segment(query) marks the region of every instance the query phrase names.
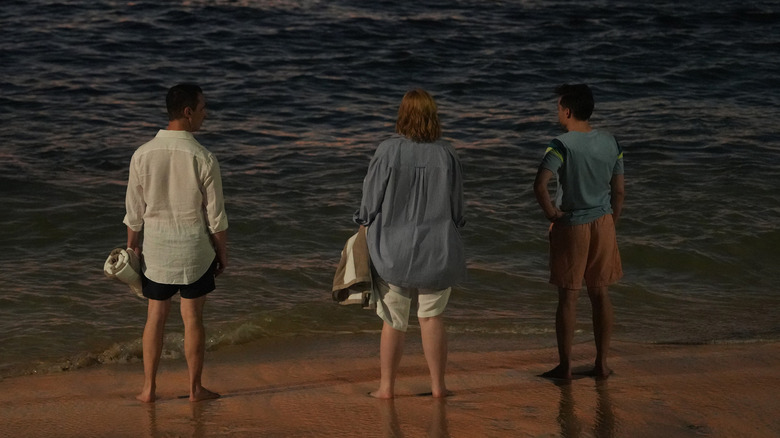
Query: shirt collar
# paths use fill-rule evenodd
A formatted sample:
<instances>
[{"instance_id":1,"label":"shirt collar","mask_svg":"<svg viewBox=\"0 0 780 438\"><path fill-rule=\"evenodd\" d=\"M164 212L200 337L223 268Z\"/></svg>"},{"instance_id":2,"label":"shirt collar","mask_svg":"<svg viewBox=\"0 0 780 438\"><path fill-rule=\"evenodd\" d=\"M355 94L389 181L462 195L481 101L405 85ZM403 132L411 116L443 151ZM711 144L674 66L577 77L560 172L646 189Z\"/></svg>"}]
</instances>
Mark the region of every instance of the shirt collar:
<instances>
[{"instance_id":1,"label":"shirt collar","mask_svg":"<svg viewBox=\"0 0 780 438\"><path fill-rule=\"evenodd\" d=\"M172 138L195 139L191 132L186 131L170 130L160 129L158 132L156 137Z\"/></svg>"}]
</instances>

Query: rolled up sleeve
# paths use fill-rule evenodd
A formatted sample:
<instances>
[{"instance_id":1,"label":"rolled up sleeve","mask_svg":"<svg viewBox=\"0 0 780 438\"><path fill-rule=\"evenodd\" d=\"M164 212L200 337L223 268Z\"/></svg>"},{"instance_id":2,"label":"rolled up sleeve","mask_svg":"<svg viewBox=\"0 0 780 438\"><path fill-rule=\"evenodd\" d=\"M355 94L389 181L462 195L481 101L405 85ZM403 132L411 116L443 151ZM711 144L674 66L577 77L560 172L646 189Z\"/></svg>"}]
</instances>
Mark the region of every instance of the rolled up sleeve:
<instances>
[{"instance_id":1,"label":"rolled up sleeve","mask_svg":"<svg viewBox=\"0 0 780 438\"><path fill-rule=\"evenodd\" d=\"M138 170L138 164L135 155L131 160L125 201L126 207L126 214L124 218L123 223L133 231L139 232L143 229L144 221L144 215L146 208L146 204Z\"/></svg>"},{"instance_id":2,"label":"rolled up sleeve","mask_svg":"<svg viewBox=\"0 0 780 438\"><path fill-rule=\"evenodd\" d=\"M209 156L210 160L206 164L203 177L203 202L206 213L207 225L210 234L215 234L227 230L228 223L223 194L221 174L219 164L214 156Z\"/></svg>"},{"instance_id":3,"label":"rolled up sleeve","mask_svg":"<svg viewBox=\"0 0 780 438\"><path fill-rule=\"evenodd\" d=\"M613 175L624 175L623 152L622 148L616 139L615 142L617 149L617 157L616 162L613 168Z\"/></svg>"},{"instance_id":4,"label":"rolled up sleeve","mask_svg":"<svg viewBox=\"0 0 780 438\"><path fill-rule=\"evenodd\" d=\"M353 220L356 224L366 226L371 224L376 216L381 210L382 205L389 178L391 177L392 170L388 165L383 148L379 148L370 162L366 177L364 178L363 187L362 199L360 207L353 215Z\"/></svg>"}]
</instances>

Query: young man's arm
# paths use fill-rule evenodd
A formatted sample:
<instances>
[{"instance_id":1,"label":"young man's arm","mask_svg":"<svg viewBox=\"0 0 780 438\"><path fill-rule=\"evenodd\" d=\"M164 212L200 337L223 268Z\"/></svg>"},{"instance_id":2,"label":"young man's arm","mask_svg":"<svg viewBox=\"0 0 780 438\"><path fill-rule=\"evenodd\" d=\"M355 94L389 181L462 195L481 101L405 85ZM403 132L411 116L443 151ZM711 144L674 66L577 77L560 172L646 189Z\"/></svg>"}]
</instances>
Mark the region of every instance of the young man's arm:
<instances>
[{"instance_id":1,"label":"young man's arm","mask_svg":"<svg viewBox=\"0 0 780 438\"><path fill-rule=\"evenodd\" d=\"M564 216L565 213L556 207L552 202L548 189L548 184L554 175L553 172L546 168L540 167L537 173L534 184L534 191L536 198L544 213L546 218L552 222Z\"/></svg>"}]
</instances>

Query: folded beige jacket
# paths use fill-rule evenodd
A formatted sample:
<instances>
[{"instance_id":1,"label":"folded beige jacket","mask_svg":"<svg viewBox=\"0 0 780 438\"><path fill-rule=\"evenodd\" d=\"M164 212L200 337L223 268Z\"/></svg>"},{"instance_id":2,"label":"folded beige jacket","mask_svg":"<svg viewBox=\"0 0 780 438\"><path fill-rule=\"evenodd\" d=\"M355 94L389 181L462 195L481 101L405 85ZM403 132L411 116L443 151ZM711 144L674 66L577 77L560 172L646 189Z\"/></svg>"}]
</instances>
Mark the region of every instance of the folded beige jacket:
<instances>
[{"instance_id":1,"label":"folded beige jacket","mask_svg":"<svg viewBox=\"0 0 780 438\"><path fill-rule=\"evenodd\" d=\"M374 308L375 303L372 299L372 278L370 258L366 241L366 227L361 227L359 231L348 239L341 253L341 258L334 277L332 291L333 300L343 305L354 304L360 304L365 308Z\"/></svg>"}]
</instances>

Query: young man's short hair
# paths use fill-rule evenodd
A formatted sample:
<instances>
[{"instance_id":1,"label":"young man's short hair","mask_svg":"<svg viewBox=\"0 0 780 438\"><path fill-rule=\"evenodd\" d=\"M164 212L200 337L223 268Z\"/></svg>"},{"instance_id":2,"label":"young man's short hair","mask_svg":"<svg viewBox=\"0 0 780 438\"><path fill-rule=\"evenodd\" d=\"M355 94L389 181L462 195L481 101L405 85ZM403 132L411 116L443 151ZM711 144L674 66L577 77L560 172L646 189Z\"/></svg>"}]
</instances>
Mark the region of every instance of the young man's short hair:
<instances>
[{"instance_id":1,"label":"young man's short hair","mask_svg":"<svg viewBox=\"0 0 780 438\"><path fill-rule=\"evenodd\" d=\"M559 86L555 90L556 94L560 97L560 102L561 106L570 110L575 119L585 121L589 120L594 108L594 102L593 95L589 87L585 84L564 84Z\"/></svg>"}]
</instances>

